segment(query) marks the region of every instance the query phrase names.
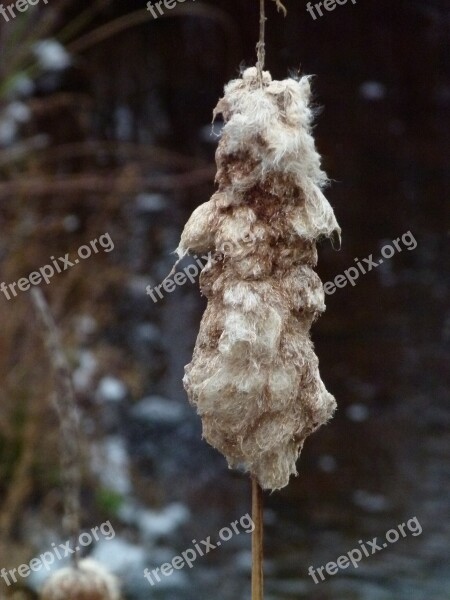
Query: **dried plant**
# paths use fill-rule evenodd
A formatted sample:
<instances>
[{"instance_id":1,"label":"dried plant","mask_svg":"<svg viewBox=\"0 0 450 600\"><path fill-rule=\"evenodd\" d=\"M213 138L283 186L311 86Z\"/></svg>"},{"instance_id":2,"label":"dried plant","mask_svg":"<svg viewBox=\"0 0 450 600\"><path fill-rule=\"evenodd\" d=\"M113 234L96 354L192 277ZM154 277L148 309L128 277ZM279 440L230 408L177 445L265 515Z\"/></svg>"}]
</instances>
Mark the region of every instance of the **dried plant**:
<instances>
[{"instance_id":1,"label":"dried plant","mask_svg":"<svg viewBox=\"0 0 450 600\"><path fill-rule=\"evenodd\" d=\"M41 600L85 600L120 600L121 594L118 580L99 564L90 558L80 561L78 567L70 567L59 570L49 577L42 591Z\"/></svg>"},{"instance_id":2,"label":"dried plant","mask_svg":"<svg viewBox=\"0 0 450 600\"><path fill-rule=\"evenodd\" d=\"M203 270L200 281L203 294L209 299L202 321L192 361L186 368L184 383L190 399L202 417L204 438L225 455L231 467L241 465L255 476L264 489L278 489L287 485L290 475L296 473L296 460L306 437L329 419L335 409L335 399L327 392L319 374L318 363L309 334L313 321L325 309L323 287L313 269L317 262L316 240L341 233L333 212L321 189L327 182L311 133L310 82L308 77L273 82L269 73L264 71L261 82L256 68L248 68L241 77L229 83L214 112L223 116L226 125L216 154L218 190L210 200L196 209L186 225L177 250L179 257L211 251L216 254ZM254 242L237 243L246 239Z\"/></svg>"},{"instance_id":3,"label":"dried plant","mask_svg":"<svg viewBox=\"0 0 450 600\"><path fill-rule=\"evenodd\" d=\"M53 395L53 404L59 418L61 463L61 472L63 487L64 509L63 529L73 541L80 533L80 500L81 468L80 419L76 403L71 371L60 341L60 335L47 303L40 289L36 288L31 291L31 296L37 317L42 325L50 363L54 371L55 391ZM76 553L71 555L75 565L78 561Z\"/></svg>"}]
</instances>

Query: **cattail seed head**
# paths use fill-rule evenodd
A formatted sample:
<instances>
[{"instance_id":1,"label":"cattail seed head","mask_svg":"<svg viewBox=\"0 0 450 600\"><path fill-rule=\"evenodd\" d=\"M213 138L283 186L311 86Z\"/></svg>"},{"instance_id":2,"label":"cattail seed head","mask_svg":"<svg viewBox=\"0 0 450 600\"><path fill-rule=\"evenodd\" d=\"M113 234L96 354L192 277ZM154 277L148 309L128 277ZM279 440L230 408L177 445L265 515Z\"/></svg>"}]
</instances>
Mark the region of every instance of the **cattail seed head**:
<instances>
[{"instance_id":1,"label":"cattail seed head","mask_svg":"<svg viewBox=\"0 0 450 600\"><path fill-rule=\"evenodd\" d=\"M192 361L186 368L184 382L189 398L202 418L204 438L225 455L230 466L242 466L257 477L262 488L279 489L287 485L290 475L296 473L295 463L306 437L331 417L336 403L319 377L318 362L308 333L312 323L325 308L323 286L313 269L317 263L316 239L341 234L331 206L321 191L327 181L311 132L310 83L308 77L273 82L268 72L264 72L262 87L255 68L248 68L240 78L229 83L214 112L223 115L225 126L216 154L218 190L209 201L197 208L185 226L177 252L179 256L209 251L219 258L208 262L201 274L200 285L209 302L200 327Z\"/></svg>"},{"instance_id":2,"label":"cattail seed head","mask_svg":"<svg viewBox=\"0 0 450 600\"><path fill-rule=\"evenodd\" d=\"M119 584L117 578L109 573L105 568L92 559L85 559L80 561L78 567L69 567L61 569L52 574L46 582L42 591L41 600L121 600Z\"/></svg>"}]
</instances>

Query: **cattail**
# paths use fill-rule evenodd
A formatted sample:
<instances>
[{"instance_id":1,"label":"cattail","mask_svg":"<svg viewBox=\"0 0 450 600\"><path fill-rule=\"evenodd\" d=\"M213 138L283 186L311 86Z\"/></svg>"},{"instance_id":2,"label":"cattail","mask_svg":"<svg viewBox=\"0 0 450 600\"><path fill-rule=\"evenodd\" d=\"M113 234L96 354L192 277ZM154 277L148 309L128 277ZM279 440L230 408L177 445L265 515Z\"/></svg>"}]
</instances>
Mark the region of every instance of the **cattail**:
<instances>
[{"instance_id":1,"label":"cattail","mask_svg":"<svg viewBox=\"0 0 450 600\"><path fill-rule=\"evenodd\" d=\"M314 320L325 308L322 282L313 270L317 263L316 240L336 234L340 239L340 230L331 207L321 191L327 181L311 132L310 83L308 77L273 82L269 73L252 66L225 87L225 94L216 107L214 115L222 114L225 124L216 154L218 190L209 201L197 208L185 226L177 252L180 259L187 254L212 253L200 277L201 290L209 302L201 323L192 361L186 368L183 382L189 398L201 417L205 439L225 455L230 467L242 467L256 477L263 489L278 489L287 485L291 474L296 474L296 461L306 437L332 416L336 402L321 380L309 330Z\"/></svg>"},{"instance_id":2,"label":"cattail","mask_svg":"<svg viewBox=\"0 0 450 600\"><path fill-rule=\"evenodd\" d=\"M68 567L57 571L49 577L42 591L41 600L120 600L121 595L118 580L99 564L95 561L91 559L85 559L80 561L78 567Z\"/></svg>"}]
</instances>

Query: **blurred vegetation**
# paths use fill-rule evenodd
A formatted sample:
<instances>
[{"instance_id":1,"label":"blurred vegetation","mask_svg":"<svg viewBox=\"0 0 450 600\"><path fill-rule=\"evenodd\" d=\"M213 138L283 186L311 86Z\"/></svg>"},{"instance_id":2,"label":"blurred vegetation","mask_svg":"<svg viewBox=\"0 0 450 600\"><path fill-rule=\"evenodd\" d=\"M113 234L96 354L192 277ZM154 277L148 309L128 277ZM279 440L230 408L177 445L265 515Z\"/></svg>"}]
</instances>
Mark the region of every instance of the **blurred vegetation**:
<instances>
[{"instance_id":1,"label":"blurred vegetation","mask_svg":"<svg viewBox=\"0 0 450 600\"><path fill-rule=\"evenodd\" d=\"M51 262L49 257L75 253L78 247L106 232L113 238L116 248L114 256L101 252L94 260L84 262L82 269L73 268L59 275L45 290L60 325L73 368L78 364L80 346L88 346L103 356L95 377L99 377L110 353L119 351L104 341L104 333L114 316L114 298L120 295L127 276L119 251L128 231L120 217L127 184L104 192L96 189L96 183L116 162L113 156L101 167L96 151L92 149L89 131L92 118L92 104L86 91L64 91L62 78L68 77L68 69L51 70L36 54L36 44L51 37L66 41L79 33L107 3L96 2L68 27L62 26L74 2L62 1L55 6L30 8L27 12L1 26L2 64L0 76L0 113L2 137L0 152L0 224L2 232L0 247L1 279L9 284ZM0 342L0 370L3 382L0 400L0 492L3 499L0 509L0 555L2 564L16 565L28 558L31 550L20 536L18 526L28 507L39 505L50 526L55 526L52 516L60 514L58 428L49 399L52 389L49 365L33 317L27 293L19 292L17 297L2 298L2 336ZM96 334L88 340L80 338L79 319L94 318L97 325ZM125 356L122 363L132 383L132 366ZM64 56L64 48L52 42L57 54ZM87 396L79 400L88 405L93 400ZM85 179L90 180L90 191L86 190ZM10 127L10 140L5 132Z\"/></svg>"},{"instance_id":2,"label":"blurred vegetation","mask_svg":"<svg viewBox=\"0 0 450 600\"><path fill-rule=\"evenodd\" d=\"M211 179L214 171L200 161L158 148L152 143L116 135L108 122L117 99L110 95L105 99L111 106L102 105L102 81L98 72L80 52L150 18L143 8L124 20L107 0L86 3L85 9L73 0L62 0L52 4L33 7L13 20L0 23L0 43L2 50L0 77L0 280L11 284L68 252L73 257L79 247L108 232L115 245L113 253L101 252L64 272L55 275L48 286L41 284L60 328L72 369L79 368L83 350L91 352L96 365L84 390L78 390L79 406L96 419L95 387L105 373L118 375L134 398L147 386L151 368L144 369L114 332L114 325L120 323L129 295L128 283L134 269L127 242L131 238L129 205L139 191L182 189ZM0 565L14 566L28 559L32 551L19 526L28 510L38 507L44 523L57 529L62 507L59 480L58 425L49 399L52 392L51 372L26 291L8 300L1 294L0 374L3 384L0 393L0 497ZM116 514L122 500L113 490L98 489L94 474L86 472L83 497L90 515ZM88 455L90 441L102 435L99 423L86 435L84 453Z\"/></svg>"}]
</instances>

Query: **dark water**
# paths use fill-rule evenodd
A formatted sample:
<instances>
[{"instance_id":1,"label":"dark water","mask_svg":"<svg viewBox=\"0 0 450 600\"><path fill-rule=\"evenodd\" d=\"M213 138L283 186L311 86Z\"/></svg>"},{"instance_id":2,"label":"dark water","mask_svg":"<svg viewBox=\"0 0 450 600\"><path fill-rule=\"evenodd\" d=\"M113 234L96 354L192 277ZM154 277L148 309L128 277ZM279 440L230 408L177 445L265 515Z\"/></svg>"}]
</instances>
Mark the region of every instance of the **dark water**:
<instances>
[{"instance_id":1,"label":"dark water","mask_svg":"<svg viewBox=\"0 0 450 600\"><path fill-rule=\"evenodd\" d=\"M447 598L450 579L448 560L450 547L449 512L448 368L444 347L448 339L445 322L446 281L440 269L439 237L415 235L417 248L392 257L389 269L368 273L354 287L348 286L328 298L328 312L314 328L313 336L321 361L324 380L338 399L339 409L333 421L308 441L299 463L300 476L285 490L267 497L266 550L267 598L310 598L419 599L427 597L439 600ZM199 424L188 408L182 423L162 433L161 428L143 431L130 442L141 462L149 438L154 439L153 458L158 455L161 484L169 498L185 502L192 514L173 541L174 554L190 546L191 538L215 537L220 528L249 511L249 487L246 479L226 471L223 459L201 442ZM218 598L248 598L249 536L241 536L189 572L181 587L158 592L161 598L209 598L213 588ZM161 310L165 349L170 366L163 389L168 396L187 406L180 382L183 364L188 362L201 310L196 285L171 293ZM319 568L376 537L381 547L387 532L404 523L406 535L374 553L362 559L356 568L350 567L316 585L307 573L310 565ZM335 274L352 264L345 246L337 258L324 248L321 261L336 264ZM373 244L362 242L354 256L377 255L390 238L384 238ZM395 531L390 533L389 540L396 539Z\"/></svg>"},{"instance_id":2,"label":"dark water","mask_svg":"<svg viewBox=\"0 0 450 600\"><path fill-rule=\"evenodd\" d=\"M319 74L315 86L318 99L324 108L315 131L326 169L333 181L328 194L343 229L343 247L338 253L325 243L320 249L319 274L325 283L370 255L380 260L382 248L398 239L402 249L351 284L327 297L327 312L312 329L324 381L338 399L339 410L330 424L308 440L299 463L300 476L286 489L266 498L266 598L270 599L365 600L443 600L449 597L450 576L449 367L449 188L448 137L450 88L444 72L448 57L444 51L449 11L442 3L367 2L341 8L315 24L295 9L282 27L275 19L270 39L269 63L277 76L301 59L304 70ZM160 327L166 369L157 390L187 409L178 423L125 429L131 455L141 472L157 476L160 497L187 505L191 516L166 543L175 554L190 546L192 538L215 537L219 529L249 511L249 484L244 477L226 470L223 459L200 440L200 424L187 404L181 383L183 365L189 361L203 305L196 286L187 285L148 310ZM154 598L249 598L249 535L240 535L176 578L151 589ZM182 86L171 91L173 135L200 141L200 125L206 125L216 97L211 91L220 76L207 86L200 71L207 69L205 55L198 64L189 63ZM156 281L171 268L169 253L176 246L178 235L192 208L210 197L211 187L194 194L167 198L159 263L150 270ZM405 536L332 576L316 585L308 573L309 566L321 567L376 537L382 547L387 532L409 522ZM193 20L186 24L182 34L194 44L196 35L210 36L213 30ZM147 547L147 565L160 565L164 544L152 553ZM233 2L235 20L254 11ZM214 146L199 141L196 150L211 158ZM185 106L199 108L187 121L179 117ZM149 585L143 580L134 593L144 598ZM244 56L251 56L251 43L244 42Z\"/></svg>"},{"instance_id":3,"label":"dark water","mask_svg":"<svg viewBox=\"0 0 450 600\"><path fill-rule=\"evenodd\" d=\"M448 365L445 347L448 342L448 277L445 271L446 236L424 232L406 221L382 237L367 229L367 240L349 231L340 254L322 246L320 270L324 282L370 254L379 259L381 250L399 236L409 243L383 264L327 298L328 311L312 330L325 382L338 399L339 410L330 424L308 440L299 463L300 476L285 490L266 497L266 598L352 598L365 600L447 598L450 581L448 558L450 550ZM245 478L226 470L223 459L200 440L200 425L187 403L181 384L183 367L189 360L203 305L196 285L187 285L168 295L165 301L152 307L161 327L163 352L168 366L158 391L186 409L172 423L125 426L125 435L134 461L146 474L146 454L165 501L180 501L188 507L191 517L153 553L147 549L147 565L153 568L192 545L190 540L217 536L219 529L249 511L249 484ZM157 587L157 598L209 598L213 589L217 598L249 598L248 575L250 538L243 534L197 564L180 582L167 578L166 587ZM309 566L321 567L374 538L381 547L387 532L403 524L406 534L373 554L367 542L370 556L317 584L308 575ZM175 247L181 221L165 228L166 249ZM170 260L163 259L158 271L160 280L170 268ZM391 218L396 220L400 197ZM427 218L427 206L423 206L423 221ZM395 531L389 534L389 540L396 539ZM360 198L371 192L365 187ZM144 595L145 580L139 593Z\"/></svg>"}]
</instances>

